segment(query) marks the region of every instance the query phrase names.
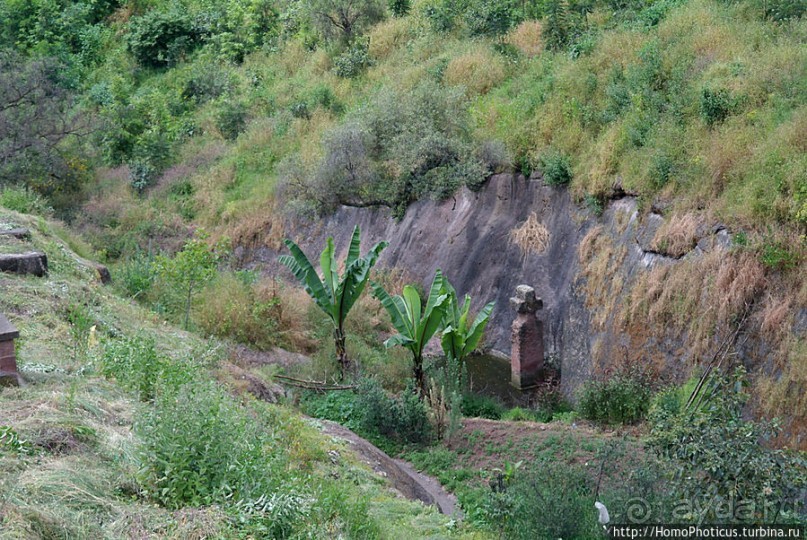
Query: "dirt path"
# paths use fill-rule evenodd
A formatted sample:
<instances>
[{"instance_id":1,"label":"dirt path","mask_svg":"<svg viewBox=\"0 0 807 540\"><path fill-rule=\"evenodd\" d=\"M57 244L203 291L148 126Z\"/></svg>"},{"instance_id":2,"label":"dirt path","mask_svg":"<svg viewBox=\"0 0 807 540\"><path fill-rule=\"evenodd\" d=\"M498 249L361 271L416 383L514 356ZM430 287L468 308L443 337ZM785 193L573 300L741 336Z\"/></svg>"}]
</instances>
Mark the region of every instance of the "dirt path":
<instances>
[{"instance_id":1,"label":"dirt path","mask_svg":"<svg viewBox=\"0 0 807 540\"><path fill-rule=\"evenodd\" d=\"M382 474L388 478L394 488L407 498L414 500L418 500L430 505L436 505L443 514L461 517L455 496L444 490L438 481L417 471L408 463L402 460L392 458L368 441L360 437L350 430L334 422L319 420L324 427L323 432L329 435L346 441L355 452L378 473Z\"/></svg>"}]
</instances>

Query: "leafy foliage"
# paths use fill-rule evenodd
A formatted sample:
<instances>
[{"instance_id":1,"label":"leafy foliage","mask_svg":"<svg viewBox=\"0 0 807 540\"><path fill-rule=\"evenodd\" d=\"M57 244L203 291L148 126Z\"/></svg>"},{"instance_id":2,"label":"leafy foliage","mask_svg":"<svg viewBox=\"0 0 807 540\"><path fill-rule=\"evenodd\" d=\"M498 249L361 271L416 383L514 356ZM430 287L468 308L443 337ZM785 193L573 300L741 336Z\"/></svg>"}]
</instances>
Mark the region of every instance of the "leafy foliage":
<instances>
[{"instance_id":1,"label":"leafy foliage","mask_svg":"<svg viewBox=\"0 0 807 540\"><path fill-rule=\"evenodd\" d=\"M676 509L677 518L687 522L710 523L725 521L721 508L727 504L735 508L729 520L743 523L770 522L790 519L807 484L807 465L801 457L765 446L780 430L777 421L752 422L743 418L743 407L748 398L744 392L745 372L741 367L730 374L713 374L707 377L703 386L696 386L689 400L684 401L672 393L656 403L649 418L653 426L649 445L664 461L678 499L689 503Z\"/></svg>"},{"instance_id":2,"label":"leafy foliage","mask_svg":"<svg viewBox=\"0 0 807 540\"><path fill-rule=\"evenodd\" d=\"M312 22L326 37L340 40L344 43L349 43L370 25L383 19L384 15L384 6L380 0L307 0L303 5Z\"/></svg>"},{"instance_id":3,"label":"leafy foliage","mask_svg":"<svg viewBox=\"0 0 807 540\"><path fill-rule=\"evenodd\" d=\"M204 231L200 231L195 238L188 240L181 251L171 258L161 255L155 258L153 264L157 278L166 281L181 291L185 300L184 313L184 325L187 330L189 326L193 294L215 277L219 261L226 250L226 241L221 241L211 248L206 241L208 237Z\"/></svg>"},{"instance_id":4,"label":"leafy foliage","mask_svg":"<svg viewBox=\"0 0 807 540\"><path fill-rule=\"evenodd\" d=\"M438 269L433 279L426 304L423 306L418 292L411 284L404 287L402 295L390 296L384 288L376 283L372 284L374 297L378 298L389 315L393 326L399 333L385 341L385 347L402 346L411 351L413 358L413 377L422 396L426 391L423 367L423 351L426 345L442 326L446 311L449 295L442 272Z\"/></svg>"},{"instance_id":5,"label":"leafy foliage","mask_svg":"<svg viewBox=\"0 0 807 540\"><path fill-rule=\"evenodd\" d=\"M378 383L370 379L365 379L359 387L356 405L360 413L360 425L365 432L384 436L398 442L419 444L429 442L433 435L424 403L419 399L417 390L410 383L399 397L390 397Z\"/></svg>"},{"instance_id":6,"label":"leafy foliage","mask_svg":"<svg viewBox=\"0 0 807 540\"><path fill-rule=\"evenodd\" d=\"M191 17L177 6L166 11L152 10L130 21L127 42L128 49L140 64L144 66L157 68L169 66L176 63L186 54L192 51L194 47L198 45L201 35L200 31Z\"/></svg>"},{"instance_id":7,"label":"leafy foliage","mask_svg":"<svg viewBox=\"0 0 807 540\"><path fill-rule=\"evenodd\" d=\"M579 401L579 411L584 418L605 423L631 424L640 420L646 415L651 394L649 386L642 379L626 374L618 374L606 380L596 380L586 383L581 390Z\"/></svg>"},{"instance_id":8,"label":"leafy foliage","mask_svg":"<svg viewBox=\"0 0 807 540\"><path fill-rule=\"evenodd\" d=\"M276 484L272 474L282 462L283 455L273 443L272 431L226 394L224 390L212 383L185 384L174 391L159 395L154 407L136 427L144 442L141 456L142 468L139 474L142 483L150 497L171 509L189 505L207 505L228 500L256 500L264 493L271 492ZM270 448L274 448L274 452L266 452Z\"/></svg>"},{"instance_id":9,"label":"leafy foliage","mask_svg":"<svg viewBox=\"0 0 807 540\"><path fill-rule=\"evenodd\" d=\"M443 284L448 295L448 303L445 312L444 328L442 332L441 344L445 355L461 363L464 359L476 349L483 336L485 328L490 319L495 303L491 302L485 305L469 326L469 318L471 299L470 295L466 295L461 307L456 292L448 281L444 280Z\"/></svg>"},{"instance_id":10,"label":"leafy foliage","mask_svg":"<svg viewBox=\"0 0 807 540\"><path fill-rule=\"evenodd\" d=\"M358 224L354 229L344 264L345 269L341 277L338 275L333 239L329 238L320 258L320 264L323 274L321 279L309 260L296 243L288 239L284 240L284 244L291 251L291 255L280 256L278 260L290 270L316 304L329 318L334 330L334 339L342 377L346 376L349 366L345 342L344 323L351 309L363 292L369 279L370 270L375 264L381 252L389 245L387 241L378 242L364 257L360 257L360 231Z\"/></svg>"},{"instance_id":11,"label":"leafy foliage","mask_svg":"<svg viewBox=\"0 0 807 540\"><path fill-rule=\"evenodd\" d=\"M569 157L557 151L550 151L540 157L539 168L543 174L543 178L546 183L550 185L561 185L568 184L572 179L572 172Z\"/></svg>"}]
</instances>

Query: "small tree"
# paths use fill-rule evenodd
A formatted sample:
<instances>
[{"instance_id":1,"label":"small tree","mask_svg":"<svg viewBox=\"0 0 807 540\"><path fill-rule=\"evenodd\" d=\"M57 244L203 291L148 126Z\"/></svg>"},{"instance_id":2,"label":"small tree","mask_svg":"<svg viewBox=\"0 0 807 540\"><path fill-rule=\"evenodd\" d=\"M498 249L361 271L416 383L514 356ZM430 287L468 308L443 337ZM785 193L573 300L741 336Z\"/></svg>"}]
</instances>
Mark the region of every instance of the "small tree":
<instances>
[{"instance_id":1,"label":"small tree","mask_svg":"<svg viewBox=\"0 0 807 540\"><path fill-rule=\"evenodd\" d=\"M355 226L345 263L345 270L341 277L337 274L333 238L328 238L326 247L320 256L320 263L324 278L320 278L310 261L297 244L289 239L284 239L284 244L289 248L291 255L280 256L278 260L290 270L322 311L328 315L334 327L334 338L337 357L340 368L340 377L344 378L349 369L349 361L347 357L344 323L351 308L361 295L368 281L370 269L374 266L382 250L388 246L388 242L384 241L377 243L364 258L360 258L360 228Z\"/></svg>"},{"instance_id":2,"label":"small tree","mask_svg":"<svg viewBox=\"0 0 807 540\"><path fill-rule=\"evenodd\" d=\"M216 275L217 267L224 245L220 242L212 247L206 242L208 236L204 231L200 231L195 238L189 239L184 245L183 249L172 258L161 255L156 257L153 263L157 277L173 285L182 292L185 299L184 320L184 328L188 330L193 295Z\"/></svg>"},{"instance_id":3,"label":"small tree","mask_svg":"<svg viewBox=\"0 0 807 540\"><path fill-rule=\"evenodd\" d=\"M384 6L380 0L305 0L304 6L313 22L323 33L327 37L337 37L346 44L351 42L365 28L383 19L384 15Z\"/></svg>"},{"instance_id":4,"label":"small tree","mask_svg":"<svg viewBox=\"0 0 807 540\"><path fill-rule=\"evenodd\" d=\"M372 284L375 297L379 299L390 316L392 323L398 334L386 340L384 344L387 348L397 345L403 346L411 351L413 356L413 375L421 396L425 396L426 390L423 367L423 350L429 341L441 327L448 298L445 286L446 282L439 268L435 274L425 308L423 308L420 297L416 289L410 285L405 285L402 295L390 296L383 287L376 283Z\"/></svg>"}]
</instances>

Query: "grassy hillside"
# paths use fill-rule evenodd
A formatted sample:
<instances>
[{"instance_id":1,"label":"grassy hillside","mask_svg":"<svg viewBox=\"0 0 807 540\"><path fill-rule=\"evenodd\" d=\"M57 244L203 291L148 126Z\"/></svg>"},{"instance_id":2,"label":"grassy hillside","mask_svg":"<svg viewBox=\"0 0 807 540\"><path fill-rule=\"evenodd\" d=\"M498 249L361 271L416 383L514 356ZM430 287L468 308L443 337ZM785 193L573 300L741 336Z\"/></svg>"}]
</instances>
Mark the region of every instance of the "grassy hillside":
<instances>
[{"instance_id":1,"label":"grassy hillside","mask_svg":"<svg viewBox=\"0 0 807 540\"><path fill-rule=\"evenodd\" d=\"M321 433L315 422L305 420L287 406L271 405L227 385L247 372L233 365L226 345L181 331L99 284L93 267L71 250L72 237L55 223L4 210L0 212L0 223L29 227L34 234L27 246L48 252L51 264L48 278L21 277L5 274L0 277L0 308L19 329L18 362L27 385L0 391L0 538L248 538L265 537L426 538L480 538L431 509L396 497L378 477L341 442ZM269 380L265 371L250 374L254 381Z\"/></svg>"},{"instance_id":2,"label":"grassy hillside","mask_svg":"<svg viewBox=\"0 0 807 540\"><path fill-rule=\"evenodd\" d=\"M596 209L617 189L638 193L646 206L677 212L701 211L734 227L786 236L799 254L807 215L805 147L805 27L799 2L708 1L487 3L483 1L440 0L416 2L398 17L371 2L360 13L350 36L324 21L318 2L103 2L5 2L2 42L27 58L51 57L65 71L61 82L93 125L89 138L61 142L62 175L45 183L36 170L26 172L35 188L52 196L84 186L88 219L111 258L126 254L142 237L179 235L189 224L205 224L246 243L270 218L266 212L280 196L297 212L326 211L337 203L390 205L401 211L415 197L443 197L464 183L476 187L486 174L500 169L541 170L548 181L568 183L578 198Z\"/></svg>"}]
</instances>

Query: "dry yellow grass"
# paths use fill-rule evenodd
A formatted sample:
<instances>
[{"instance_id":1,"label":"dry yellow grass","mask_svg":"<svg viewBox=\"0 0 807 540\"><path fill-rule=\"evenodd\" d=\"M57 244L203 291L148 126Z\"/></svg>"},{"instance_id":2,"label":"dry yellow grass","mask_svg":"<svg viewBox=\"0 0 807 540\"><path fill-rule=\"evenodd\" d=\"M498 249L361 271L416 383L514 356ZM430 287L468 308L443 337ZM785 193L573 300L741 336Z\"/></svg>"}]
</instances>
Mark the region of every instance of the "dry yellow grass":
<instances>
[{"instance_id":1,"label":"dry yellow grass","mask_svg":"<svg viewBox=\"0 0 807 540\"><path fill-rule=\"evenodd\" d=\"M684 339L684 346L696 361L708 356L722 339L734 330L735 325L748 313L758 295L763 291L766 281L763 268L754 255L749 253L731 253L720 250L715 250L703 256L671 265L658 266L641 276L632 289L625 309L621 315L623 325L627 328L642 328L641 334L647 341L664 334Z\"/></svg>"},{"instance_id":2,"label":"dry yellow grass","mask_svg":"<svg viewBox=\"0 0 807 540\"><path fill-rule=\"evenodd\" d=\"M544 50L543 33L543 24L539 21L529 20L523 22L511 31L506 38L506 42L514 46L526 56L531 58L539 55Z\"/></svg>"},{"instance_id":3,"label":"dry yellow grass","mask_svg":"<svg viewBox=\"0 0 807 540\"><path fill-rule=\"evenodd\" d=\"M803 451L807 450L807 439L805 435L807 431L807 341L803 338L791 337L792 341L788 345L788 353L781 371L778 375L767 374L758 377L754 385L754 392L757 408L767 417L778 417L788 419L783 426L786 434L780 437L779 443Z\"/></svg>"},{"instance_id":4,"label":"dry yellow grass","mask_svg":"<svg viewBox=\"0 0 807 540\"><path fill-rule=\"evenodd\" d=\"M790 298L778 295L775 296L769 293L764 300L761 310L757 313L755 319L763 336L772 341L777 341L787 334L789 323L793 315L792 307Z\"/></svg>"},{"instance_id":5,"label":"dry yellow grass","mask_svg":"<svg viewBox=\"0 0 807 540\"><path fill-rule=\"evenodd\" d=\"M684 255L694 248L697 242L697 231L701 221L695 214L688 213L686 214L675 214L665 221L657 231L651 244L653 249L659 252L674 257L680 257Z\"/></svg>"},{"instance_id":6,"label":"dry yellow grass","mask_svg":"<svg viewBox=\"0 0 807 540\"><path fill-rule=\"evenodd\" d=\"M511 230L509 237L510 242L518 245L524 257L530 254L539 254L545 251L548 246L550 239L550 233L543 224L539 221L535 212L531 212L527 219L519 226Z\"/></svg>"},{"instance_id":7,"label":"dry yellow grass","mask_svg":"<svg viewBox=\"0 0 807 540\"><path fill-rule=\"evenodd\" d=\"M377 60L383 60L389 56L403 45L407 41L411 38L413 27L413 18L392 18L373 27L369 34L369 52L370 56Z\"/></svg>"},{"instance_id":8,"label":"dry yellow grass","mask_svg":"<svg viewBox=\"0 0 807 540\"><path fill-rule=\"evenodd\" d=\"M505 70L502 60L490 52L487 48L479 46L466 53L452 59L446 68L444 74L444 80L446 84L454 86L461 85L466 87L469 94L474 95L485 94L505 78Z\"/></svg>"},{"instance_id":9,"label":"dry yellow grass","mask_svg":"<svg viewBox=\"0 0 807 540\"><path fill-rule=\"evenodd\" d=\"M602 226L597 226L589 231L582 240L578 250L578 257L581 267L581 275L585 280L584 288L587 306L594 312L591 321L593 327L598 330L603 330L616 312L616 304L620 300L625 285L624 278L619 272L627 254L626 246L617 246L609 234L604 233ZM594 361L601 363L606 360L594 354Z\"/></svg>"}]
</instances>

